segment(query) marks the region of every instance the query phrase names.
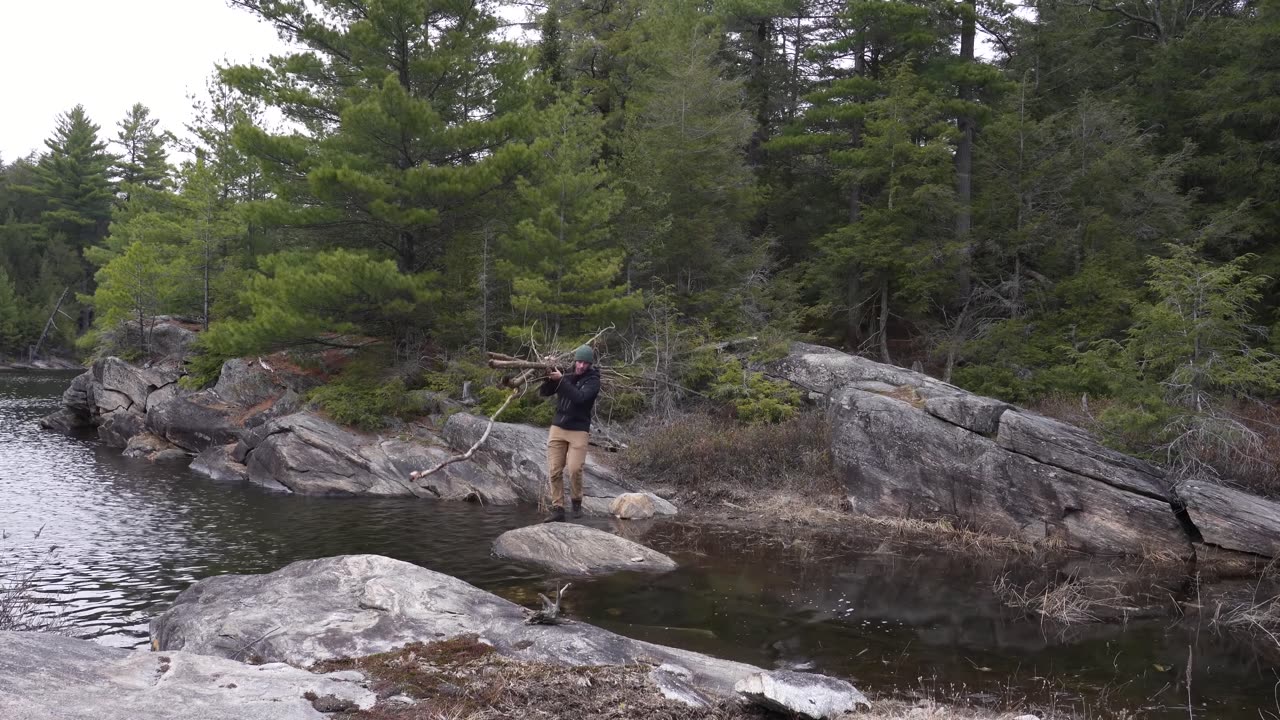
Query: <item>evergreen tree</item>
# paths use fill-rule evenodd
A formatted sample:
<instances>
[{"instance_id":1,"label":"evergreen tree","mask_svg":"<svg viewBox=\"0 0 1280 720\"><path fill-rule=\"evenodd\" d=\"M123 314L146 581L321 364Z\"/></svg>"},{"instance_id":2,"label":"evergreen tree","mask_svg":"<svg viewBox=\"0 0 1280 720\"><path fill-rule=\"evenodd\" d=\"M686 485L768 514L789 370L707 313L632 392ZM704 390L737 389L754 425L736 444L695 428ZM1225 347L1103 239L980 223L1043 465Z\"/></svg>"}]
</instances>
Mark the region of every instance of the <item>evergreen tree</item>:
<instances>
[{"instance_id":1,"label":"evergreen tree","mask_svg":"<svg viewBox=\"0 0 1280 720\"><path fill-rule=\"evenodd\" d=\"M405 273L440 267L455 243L471 243L476 229L494 212L495 192L511 184L530 159L523 141L530 120L526 54L513 44L495 39L496 18L482 5L444 0L321 0L312 6L278 0L234 0L234 5L251 10L308 50L272 59L269 65L226 68L223 79L249 98L279 109L287 120L305 127L307 133L275 134L243 124L237 130L236 143L263 166L276 197L259 205L258 219L266 223L312 229L312 240L376 248L391 254Z\"/></svg>"},{"instance_id":2,"label":"evergreen tree","mask_svg":"<svg viewBox=\"0 0 1280 720\"><path fill-rule=\"evenodd\" d=\"M900 315L919 318L933 299L947 296L957 250L952 224L956 205L952 168L954 128L949 124L946 109L935 90L924 83L905 59L890 78L887 95L864 105L860 146L832 158L849 172L850 183L860 188L858 217L821 239L814 269L837 294L851 285L870 288L869 298L876 309L875 333L882 361L889 362L888 323L896 305Z\"/></svg>"},{"instance_id":3,"label":"evergreen tree","mask_svg":"<svg viewBox=\"0 0 1280 720\"><path fill-rule=\"evenodd\" d=\"M166 145L170 139L168 133L157 130L159 121L150 117L150 110L141 103L134 103L125 118L118 123L118 133L115 142L121 150L115 165L115 175L120 185L120 191L126 203L138 189L162 190L168 185L170 169L168 162Z\"/></svg>"},{"instance_id":4,"label":"evergreen tree","mask_svg":"<svg viewBox=\"0 0 1280 720\"><path fill-rule=\"evenodd\" d=\"M620 219L620 232L629 253L628 281L637 284L655 283L673 288L681 300L682 310L697 315L730 314L735 310L729 294L739 289L747 273L744 265L757 260L746 225L752 213L756 187L744 153L754 127L750 115L743 104L743 80L724 77L724 67L717 57L716 27L677 1L652 5L642 27L650 39L645 73L635 79L636 86L629 101L622 156L617 165L627 196L627 210Z\"/></svg>"},{"instance_id":5,"label":"evergreen tree","mask_svg":"<svg viewBox=\"0 0 1280 720\"><path fill-rule=\"evenodd\" d=\"M99 127L89 120L82 106L78 105L58 119L54 135L45 142L47 149L36 167L34 186L30 190L42 197L47 206L40 219L47 237L61 236L74 248L78 250L92 245L105 235L110 216L113 194L110 171L114 159L98 136Z\"/></svg>"},{"instance_id":6,"label":"evergreen tree","mask_svg":"<svg viewBox=\"0 0 1280 720\"><path fill-rule=\"evenodd\" d=\"M239 299L247 310L243 318L222 319L201 336L199 343L204 353L191 364L198 380L215 379L224 359L291 348L359 348L378 342L402 350L414 336L430 326L431 308L441 296L433 286L435 279L430 272L411 276L400 272L393 261L372 258L366 253L340 249L318 253L281 253L261 258L260 273L251 276Z\"/></svg>"},{"instance_id":7,"label":"evergreen tree","mask_svg":"<svg viewBox=\"0 0 1280 720\"><path fill-rule=\"evenodd\" d=\"M29 315L19 301L15 287L4 268L0 266L0 355L20 355L29 341L28 332L29 324L28 319Z\"/></svg>"},{"instance_id":8,"label":"evergreen tree","mask_svg":"<svg viewBox=\"0 0 1280 720\"><path fill-rule=\"evenodd\" d=\"M100 327L113 328L136 324L138 330L136 350L140 356L146 354L156 316L170 310L185 284L183 276L172 248L159 244L135 240L97 273L97 288L92 301L99 314L97 321Z\"/></svg>"},{"instance_id":9,"label":"evergreen tree","mask_svg":"<svg viewBox=\"0 0 1280 720\"><path fill-rule=\"evenodd\" d=\"M532 148L541 161L536 170L518 183L516 209L521 218L503 242L503 257L499 270L513 285L511 300L514 323L507 331L516 338L526 336L532 322L550 337L575 337L611 322L621 324L642 304L639 293L630 291L621 281L623 250L610 242L611 223L623 201L622 193L610 187L600 156L603 142L601 120L596 111L567 95L545 113L545 126Z\"/></svg>"}]
</instances>

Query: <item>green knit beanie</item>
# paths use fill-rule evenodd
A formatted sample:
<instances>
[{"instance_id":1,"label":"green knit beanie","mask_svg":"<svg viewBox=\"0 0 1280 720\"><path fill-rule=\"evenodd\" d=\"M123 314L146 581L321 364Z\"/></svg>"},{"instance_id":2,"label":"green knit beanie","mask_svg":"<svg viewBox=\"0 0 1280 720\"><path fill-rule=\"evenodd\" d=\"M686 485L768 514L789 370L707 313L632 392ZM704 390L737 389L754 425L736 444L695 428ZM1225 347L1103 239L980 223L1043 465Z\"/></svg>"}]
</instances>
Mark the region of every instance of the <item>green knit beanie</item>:
<instances>
[{"instance_id":1,"label":"green knit beanie","mask_svg":"<svg viewBox=\"0 0 1280 720\"><path fill-rule=\"evenodd\" d=\"M574 360L579 362L594 363L595 361L595 354L593 349L587 345L583 345L574 350Z\"/></svg>"}]
</instances>

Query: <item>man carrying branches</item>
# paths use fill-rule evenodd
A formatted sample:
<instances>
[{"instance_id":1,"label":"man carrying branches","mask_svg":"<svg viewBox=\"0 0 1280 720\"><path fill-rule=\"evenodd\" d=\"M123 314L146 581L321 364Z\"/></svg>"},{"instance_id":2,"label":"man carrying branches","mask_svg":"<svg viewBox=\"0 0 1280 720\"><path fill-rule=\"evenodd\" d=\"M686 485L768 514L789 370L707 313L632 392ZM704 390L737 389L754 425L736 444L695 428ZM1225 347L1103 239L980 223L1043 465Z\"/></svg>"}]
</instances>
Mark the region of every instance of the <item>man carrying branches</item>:
<instances>
[{"instance_id":1,"label":"man carrying branches","mask_svg":"<svg viewBox=\"0 0 1280 720\"><path fill-rule=\"evenodd\" d=\"M565 376L557 367L550 368L539 392L543 397L557 396L557 406L548 437L548 467L552 509L545 522L565 521L564 492L564 474L567 470L570 479L573 518L580 517L583 491L582 474L588 447L591 416L593 407L600 390L600 372L595 366L595 352L588 344L575 349L573 375Z\"/></svg>"}]
</instances>

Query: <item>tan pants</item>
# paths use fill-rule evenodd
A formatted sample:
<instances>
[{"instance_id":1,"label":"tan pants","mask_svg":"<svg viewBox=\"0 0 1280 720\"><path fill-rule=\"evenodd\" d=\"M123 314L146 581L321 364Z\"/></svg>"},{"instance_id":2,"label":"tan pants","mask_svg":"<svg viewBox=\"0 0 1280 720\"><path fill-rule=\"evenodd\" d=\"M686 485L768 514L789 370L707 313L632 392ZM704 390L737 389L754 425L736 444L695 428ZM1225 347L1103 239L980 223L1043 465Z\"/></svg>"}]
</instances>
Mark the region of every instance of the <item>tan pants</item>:
<instances>
[{"instance_id":1,"label":"tan pants","mask_svg":"<svg viewBox=\"0 0 1280 720\"><path fill-rule=\"evenodd\" d=\"M588 447L589 433L585 431L568 431L553 425L550 429L548 439L548 462L551 503L553 507L564 508L564 474L567 469L571 484L571 497L575 500L581 500L583 494L582 475Z\"/></svg>"}]
</instances>

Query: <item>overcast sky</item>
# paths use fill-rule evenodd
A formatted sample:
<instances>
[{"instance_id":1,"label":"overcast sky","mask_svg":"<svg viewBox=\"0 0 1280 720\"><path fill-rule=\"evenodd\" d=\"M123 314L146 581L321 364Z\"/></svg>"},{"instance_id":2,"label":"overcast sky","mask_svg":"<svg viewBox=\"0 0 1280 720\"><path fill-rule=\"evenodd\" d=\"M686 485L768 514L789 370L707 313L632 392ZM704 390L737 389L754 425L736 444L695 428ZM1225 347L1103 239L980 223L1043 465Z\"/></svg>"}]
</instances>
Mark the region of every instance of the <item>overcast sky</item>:
<instances>
[{"instance_id":1,"label":"overcast sky","mask_svg":"<svg viewBox=\"0 0 1280 720\"><path fill-rule=\"evenodd\" d=\"M203 94L205 82L218 61L244 62L280 52L283 48L273 29L247 12L228 7L225 0L0 0L0 121L0 158L7 163L43 147L43 140L51 135L57 115L80 103L100 127L102 138L114 138L117 124L134 102L146 104L164 128L179 134L191 115L191 94Z\"/></svg>"}]
</instances>

